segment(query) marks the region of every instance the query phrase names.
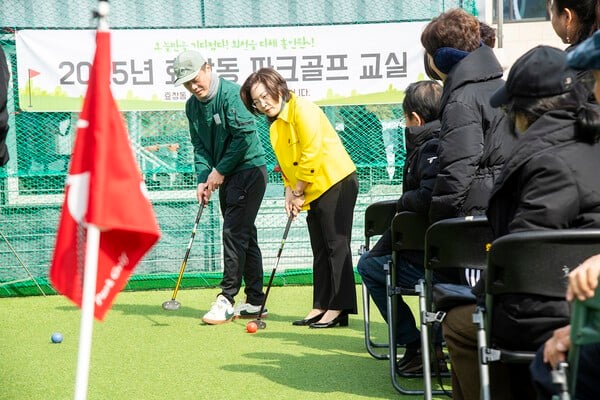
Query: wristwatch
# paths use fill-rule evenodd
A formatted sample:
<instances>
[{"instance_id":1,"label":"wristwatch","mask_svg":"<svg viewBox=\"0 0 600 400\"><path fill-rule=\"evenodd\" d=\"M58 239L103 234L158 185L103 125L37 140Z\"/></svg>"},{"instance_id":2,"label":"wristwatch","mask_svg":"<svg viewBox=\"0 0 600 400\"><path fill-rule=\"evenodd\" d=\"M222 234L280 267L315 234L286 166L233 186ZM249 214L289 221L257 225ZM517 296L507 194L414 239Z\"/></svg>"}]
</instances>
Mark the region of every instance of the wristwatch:
<instances>
[{"instance_id":1,"label":"wristwatch","mask_svg":"<svg viewBox=\"0 0 600 400\"><path fill-rule=\"evenodd\" d=\"M304 192L299 192L295 190L292 190L292 192L293 196L298 197L302 197L304 194Z\"/></svg>"}]
</instances>

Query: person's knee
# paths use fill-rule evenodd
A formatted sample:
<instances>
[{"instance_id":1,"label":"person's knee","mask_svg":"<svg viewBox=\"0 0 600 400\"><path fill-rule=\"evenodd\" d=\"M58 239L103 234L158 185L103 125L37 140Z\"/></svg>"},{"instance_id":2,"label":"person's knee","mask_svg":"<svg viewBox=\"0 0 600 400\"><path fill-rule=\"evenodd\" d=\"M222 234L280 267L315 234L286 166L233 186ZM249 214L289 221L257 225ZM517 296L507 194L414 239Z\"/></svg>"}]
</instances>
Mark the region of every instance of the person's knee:
<instances>
[{"instance_id":1,"label":"person's knee","mask_svg":"<svg viewBox=\"0 0 600 400\"><path fill-rule=\"evenodd\" d=\"M385 273L384 266L388 261L388 257L384 256L372 256L369 254L363 254L359 260L357 265L357 269L360 275L374 280L384 282L385 280Z\"/></svg>"},{"instance_id":2,"label":"person's knee","mask_svg":"<svg viewBox=\"0 0 600 400\"><path fill-rule=\"evenodd\" d=\"M368 258L368 252L367 252L363 254L362 254L357 264L357 270L359 274L363 277L368 276L369 269L367 260Z\"/></svg>"}]
</instances>

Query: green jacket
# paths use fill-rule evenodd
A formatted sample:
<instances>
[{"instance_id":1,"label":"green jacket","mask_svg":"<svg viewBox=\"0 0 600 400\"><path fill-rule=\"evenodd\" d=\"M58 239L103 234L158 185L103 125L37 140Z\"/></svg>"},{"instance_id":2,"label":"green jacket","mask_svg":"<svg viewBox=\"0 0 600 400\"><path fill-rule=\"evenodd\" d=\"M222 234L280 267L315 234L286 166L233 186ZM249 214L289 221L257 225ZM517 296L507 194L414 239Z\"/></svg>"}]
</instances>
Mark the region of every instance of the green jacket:
<instances>
[{"instance_id":1,"label":"green jacket","mask_svg":"<svg viewBox=\"0 0 600 400\"><path fill-rule=\"evenodd\" d=\"M240 87L236 83L220 78L219 85L216 95L207 102L202 102L193 96L186 101L186 113L189 123L191 141L194 149L194 160L197 183L204 183L213 168L225 176L250 168L261 166L266 164L264 151L256 132L255 118L245 107L240 98L239 93Z\"/></svg>"}]
</instances>

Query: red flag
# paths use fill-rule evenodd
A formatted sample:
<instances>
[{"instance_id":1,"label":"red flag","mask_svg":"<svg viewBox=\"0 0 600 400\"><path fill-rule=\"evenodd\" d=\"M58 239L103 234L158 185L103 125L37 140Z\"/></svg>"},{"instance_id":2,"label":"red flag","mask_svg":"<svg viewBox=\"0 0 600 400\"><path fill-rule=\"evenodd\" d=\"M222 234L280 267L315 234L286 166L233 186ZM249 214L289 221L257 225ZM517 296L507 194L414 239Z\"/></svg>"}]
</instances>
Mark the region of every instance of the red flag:
<instances>
[{"instance_id":1,"label":"red flag","mask_svg":"<svg viewBox=\"0 0 600 400\"><path fill-rule=\"evenodd\" d=\"M28 69L29 77L30 79L40 74L41 73L32 69Z\"/></svg>"},{"instance_id":2,"label":"red flag","mask_svg":"<svg viewBox=\"0 0 600 400\"><path fill-rule=\"evenodd\" d=\"M54 288L81 307L84 263L83 257L85 236L81 233L84 226L91 223L100 229L100 240L94 314L97 319L102 320L116 296L124 287L135 266L160 237L158 225L130 145L126 129L110 88L110 31L98 31L96 37L97 47L82 111L79 118L78 127L65 193L65 198L60 219L54 255L50 271L50 278Z\"/></svg>"}]
</instances>

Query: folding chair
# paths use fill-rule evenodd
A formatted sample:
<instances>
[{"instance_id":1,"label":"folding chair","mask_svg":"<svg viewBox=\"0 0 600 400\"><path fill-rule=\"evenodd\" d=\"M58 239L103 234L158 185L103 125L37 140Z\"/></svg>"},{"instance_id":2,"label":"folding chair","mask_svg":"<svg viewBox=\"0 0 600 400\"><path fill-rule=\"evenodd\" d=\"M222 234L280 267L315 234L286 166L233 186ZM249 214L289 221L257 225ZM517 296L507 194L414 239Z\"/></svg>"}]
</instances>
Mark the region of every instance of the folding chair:
<instances>
[{"instance_id":1,"label":"folding chair","mask_svg":"<svg viewBox=\"0 0 600 400\"><path fill-rule=\"evenodd\" d=\"M411 212L400 212L393 219L391 227L392 231L392 262L385 267L386 273L386 283L388 295L387 301L389 353L390 372L392 384L397 391L403 394L414 395L420 395L424 394L424 390L413 390L402 387L398 380L396 372L397 347L396 338L396 315L398 304L398 295L419 295L415 289L408 289L396 286L397 268L397 260L400 251L423 251L425 243L425 233L429 225L428 217ZM424 371L424 379L429 378ZM436 395L443 393L435 391Z\"/></svg>"},{"instance_id":2,"label":"folding chair","mask_svg":"<svg viewBox=\"0 0 600 400\"><path fill-rule=\"evenodd\" d=\"M509 294L521 294L534 296L538 298L558 301L565 300L568 272L592 255L600 253L600 230L593 229L585 230L563 230L533 231L514 233L501 237L493 242L489 253L486 274L486 305L485 310L478 308L474 315L474 321L478 326L478 345L482 399L486 400L490 399L489 375L488 363L500 361L507 363L528 363L535 357L535 351L526 348L529 343L523 343L522 350L501 348L495 341L493 321L494 309L498 296Z\"/></svg>"},{"instance_id":3,"label":"folding chair","mask_svg":"<svg viewBox=\"0 0 600 400\"><path fill-rule=\"evenodd\" d=\"M371 204L366 208L365 212L364 231L365 243L359 250L359 254L363 254L366 251L370 250L370 240L375 236L382 235L391 225L392 220L396 212L397 200L383 200ZM362 292L365 344L367 350L370 355L377 359L383 360L389 358L389 352L381 353L376 351L376 348L388 348L388 343L374 343L371 337L370 320L370 296L366 286L363 282L362 287Z\"/></svg>"},{"instance_id":4,"label":"folding chair","mask_svg":"<svg viewBox=\"0 0 600 400\"><path fill-rule=\"evenodd\" d=\"M475 303L476 297L469 291L479 278L480 273L487 265L487 250L493 238L487 219L483 216L470 216L441 220L431 225L427 231L425 238L425 281L421 281L417 290L421 292L419 300L425 392L425 399L431 399L431 373L429 351L431 346L430 341L429 326L441 323L447 310L458 304ZM434 274L439 283L433 284L433 278Z\"/></svg>"}]
</instances>

